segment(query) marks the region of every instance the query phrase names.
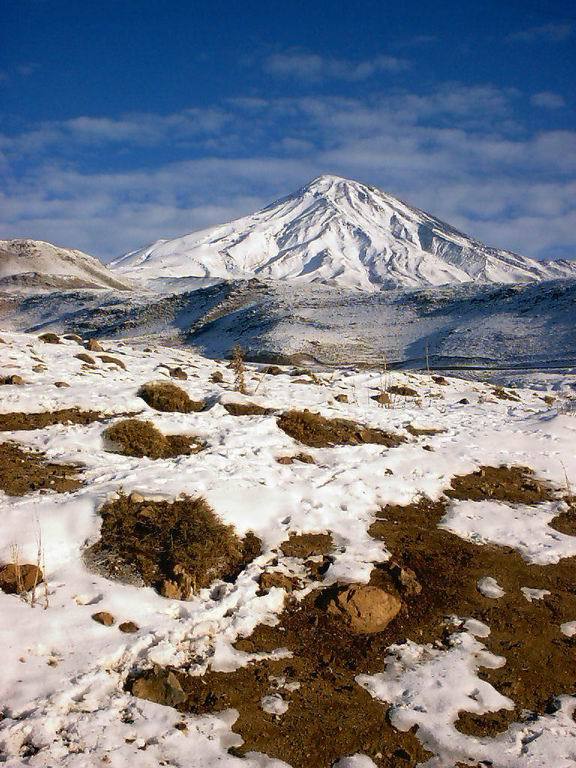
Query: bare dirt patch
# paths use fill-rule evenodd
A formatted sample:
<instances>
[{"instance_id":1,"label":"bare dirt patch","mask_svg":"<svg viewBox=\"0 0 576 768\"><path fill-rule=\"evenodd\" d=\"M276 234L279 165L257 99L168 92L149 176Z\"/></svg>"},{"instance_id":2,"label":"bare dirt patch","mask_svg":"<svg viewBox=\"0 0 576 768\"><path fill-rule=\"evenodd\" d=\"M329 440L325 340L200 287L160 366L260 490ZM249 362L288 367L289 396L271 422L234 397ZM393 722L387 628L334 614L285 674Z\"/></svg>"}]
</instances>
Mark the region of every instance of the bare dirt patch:
<instances>
[{"instance_id":1,"label":"bare dirt patch","mask_svg":"<svg viewBox=\"0 0 576 768\"><path fill-rule=\"evenodd\" d=\"M530 468L522 466L503 466L496 467L483 466L475 472L465 476L456 476L451 482L451 487L446 491L446 495L453 499L479 501L488 500L532 505L554 500L558 495L550 485L535 477L534 473Z\"/></svg>"},{"instance_id":2,"label":"bare dirt patch","mask_svg":"<svg viewBox=\"0 0 576 768\"><path fill-rule=\"evenodd\" d=\"M381 510L381 517L370 528L370 535L384 540L396 560L414 571L423 588L416 597L406 597L407 609L395 620L395 627L402 635L419 642L432 642L446 633L445 620L447 616L473 617L487 624L491 630L489 637L482 640L491 651L506 658L506 665L496 670L482 669L479 674L516 703L516 709L474 718L464 713L457 723L459 730L474 735L490 736L521 718L522 711L543 712L549 700L558 695L573 693L574 685L571 671L576 643L561 635L559 625L576 614L576 591L573 580L576 558L566 559L555 565L540 566L528 564L512 549L468 542L436 526L446 511L446 501L434 502L423 499L408 506L388 506ZM505 595L497 600L484 597L477 589L477 580L490 575L504 588ZM521 586L551 591L544 599L529 602L521 591Z\"/></svg>"},{"instance_id":3,"label":"bare dirt patch","mask_svg":"<svg viewBox=\"0 0 576 768\"><path fill-rule=\"evenodd\" d=\"M158 411L165 412L177 412L188 413L200 411L204 409L205 405L204 401L193 401L185 391L176 385L170 382L149 382L140 387L137 394L151 407Z\"/></svg>"},{"instance_id":4,"label":"bare dirt patch","mask_svg":"<svg viewBox=\"0 0 576 768\"><path fill-rule=\"evenodd\" d=\"M196 437L185 435L163 435L151 422L134 419L126 419L112 425L103 432L104 436L114 444L115 451L124 455L142 458L146 457L154 459L171 458L183 455L191 455L199 452L204 448L204 444Z\"/></svg>"},{"instance_id":5,"label":"bare dirt patch","mask_svg":"<svg viewBox=\"0 0 576 768\"><path fill-rule=\"evenodd\" d=\"M184 599L217 579L232 580L260 553L261 543L254 534L247 534L243 540L238 537L231 526L225 525L216 515L204 499L185 496L172 502L147 500L135 501L133 496L120 495L118 499L106 503L100 511L102 518L101 539L86 551L85 558L90 567L107 576L125 581L152 586L166 596L178 599Z\"/></svg>"},{"instance_id":6,"label":"bare dirt patch","mask_svg":"<svg viewBox=\"0 0 576 768\"><path fill-rule=\"evenodd\" d=\"M0 431L36 430L57 424L69 425L73 424L86 425L98 421L104 421L112 417L112 415L106 415L96 411L82 411L76 408L69 408L56 411L48 411L35 413L13 412L0 414ZM119 415L130 415L128 414L116 414Z\"/></svg>"},{"instance_id":7,"label":"bare dirt patch","mask_svg":"<svg viewBox=\"0 0 576 768\"><path fill-rule=\"evenodd\" d=\"M283 542L280 547L283 553L288 557L304 558L329 554L334 548L334 543L330 533L307 533L301 534L291 533L288 540Z\"/></svg>"},{"instance_id":8,"label":"bare dirt patch","mask_svg":"<svg viewBox=\"0 0 576 768\"><path fill-rule=\"evenodd\" d=\"M234 402L232 403L224 403L222 404L225 410L230 414L234 416L270 415L275 410L261 406L255 403L246 403Z\"/></svg>"},{"instance_id":9,"label":"bare dirt patch","mask_svg":"<svg viewBox=\"0 0 576 768\"><path fill-rule=\"evenodd\" d=\"M368 443L382 445L388 447L396 447L406 441L405 437L375 428L367 427L350 420L336 418L330 419L306 410L302 411L293 410L284 413L279 417L277 423L280 428L295 440L311 447L328 447L336 445L360 445Z\"/></svg>"},{"instance_id":10,"label":"bare dirt patch","mask_svg":"<svg viewBox=\"0 0 576 768\"><path fill-rule=\"evenodd\" d=\"M60 493L74 491L83 484L78 478L79 470L78 466L51 463L46 460L45 454L28 450L9 442L0 443L0 488L10 496L21 496L39 490L50 490Z\"/></svg>"}]
</instances>

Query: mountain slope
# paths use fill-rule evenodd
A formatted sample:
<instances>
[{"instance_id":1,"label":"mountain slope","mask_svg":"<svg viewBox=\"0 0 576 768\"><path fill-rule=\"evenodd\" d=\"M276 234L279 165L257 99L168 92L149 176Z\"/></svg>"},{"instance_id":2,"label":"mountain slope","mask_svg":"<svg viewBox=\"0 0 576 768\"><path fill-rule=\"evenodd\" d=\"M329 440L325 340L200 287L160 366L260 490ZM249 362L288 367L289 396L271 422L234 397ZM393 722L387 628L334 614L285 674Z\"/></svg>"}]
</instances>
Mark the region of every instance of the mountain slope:
<instances>
[{"instance_id":1,"label":"mountain slope","mask_svg":"<svg viewBox=\"0 0 576 768\"><path fill-rule=\"evenodd\" d=\"M295 193L253 214L227 224L203 230L172 240L162 240L126 255L111 264L116 271L133 278L146 280L173 277L244 278L253 277L329 283L366 290L384 288L419 287L470 282L485 283L521 283L572 276L576 276L576 264L568 262L540 262L509 252L488 247L424 212L411 207L375 188L335 176L320 176Z\"/></svg>"},{"instance_id":2,"label":"mountain slope","mask_svg":"<svg viewBox=\"0 0 576 768\"><path fill-rule=\"evenodd\" d=\"M77 250L59 247L47 242L24 239L0 240L0 287L59 288L65 289L82 287L97 288L112 288L120 290L128 290L129 286L127 281L114 274L96 258Z\"/></svg>"}]
</instances>

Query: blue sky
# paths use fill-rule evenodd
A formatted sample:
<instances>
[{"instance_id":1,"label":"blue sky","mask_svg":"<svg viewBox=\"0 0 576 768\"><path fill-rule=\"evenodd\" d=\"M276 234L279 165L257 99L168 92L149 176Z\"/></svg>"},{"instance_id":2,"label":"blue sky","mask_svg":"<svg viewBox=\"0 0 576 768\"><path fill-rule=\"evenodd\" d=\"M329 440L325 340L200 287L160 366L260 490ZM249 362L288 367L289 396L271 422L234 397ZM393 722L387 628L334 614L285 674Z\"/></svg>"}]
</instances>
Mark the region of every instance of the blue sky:
<instances>
[{"instance_id":1,"label":"blue sky","mask_svg":"<svg viewBox=\"0 0 576 768\"><path fill-rule=\"evenodd\" d=\"M321 173L335 173L374 184L492 244L539 258L576 257L576 7L573 2L528 0L358 2L221 0L99 0L5 0L0 9L0 238L34 237L81 249L107 259L162 237L171 237L246 214L297 188Z\"/></svg>"}]
</instances>

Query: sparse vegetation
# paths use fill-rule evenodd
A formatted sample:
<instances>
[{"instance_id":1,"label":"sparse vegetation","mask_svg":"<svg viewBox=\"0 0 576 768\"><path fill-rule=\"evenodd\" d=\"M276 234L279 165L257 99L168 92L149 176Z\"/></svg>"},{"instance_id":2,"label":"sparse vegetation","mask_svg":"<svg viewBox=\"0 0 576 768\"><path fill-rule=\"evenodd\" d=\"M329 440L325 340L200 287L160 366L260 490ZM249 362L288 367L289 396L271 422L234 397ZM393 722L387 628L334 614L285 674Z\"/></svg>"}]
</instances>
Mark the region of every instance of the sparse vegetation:
<instances>
[{"instance_id":1,"label":"sparse vegetation","mask_svg":"<svg viewBox=\"0 0 576 768\"><path fill-rule=\"evenodd\" d=\"M380 429L367 427L352 421L338 418L334 419L329 419L306 410L302 411L293 410L283 413L278 420L278 426L289 435L296 440L311 447L327 447L337 445L359 445L367 443L379 444L388 447L396 447L407 440L403 436L386 432Z\"/></svg>"},{"instance_id":2,"label":"sparse vegetation","mask_svg":"<svg viewBox=\"0 0 576 768\"><path fill-rule=\"evenodd\" d=\"M46 460L45 453L27 450L11 442L1 442L0 447L0 489L10 496L22 496L28 493L41 490L49 490L59 493L74 491L83 484L78 478L79 470L77 466L52 463Z\"/></svg>"},{"instance_id":3,"label":"sparse vegetation","mask_svg":"<svg viewBox=\"0 0 576 768\"><path fill-rule=\"evenodd\" d=\"M48 411L36 413L14 412L0 414L0 431L34 430L39 429L56 424L80 424L84 425L92 423L96 421L103 421L110 417L96 411L82 411L76 408L69 408L56 411Z\"/></svg>"},{"instance_id":4,"label":"sparse vegetation","mask_svg":"<svg viewBox=\"0 0 576 768\"><path fill-rule=\"evenodd\" d=\"M116 451L124 455L142 458L147 457L153 459L170 458L182 455L189 455L199 452L205 446L196 438L184 435L163 435L151 422L134 419L125 419L110 426L104 432L104 436L115 445Z\"/></svg>"},{"instance_id":5,"label":"sparse vegetation","mask_svg":"<svg viewBox=\"0 0 576 768\"><path fill-rule=\"evenodd\" d=\"M107 503L100 511L102 518L101 539L86 552L86 561L100 572L112 577L130 580L138 579L169 597L184 599L217 579L235 579L238 574L260 551L261 543L252 533L241 540L232 527L223 523L203 498L185 496L172 502L143 500L139 501L122 494L115 500Z\"/></svg>"},{"instance_id":6,"label":"sparse vegetation","mask_svg":"<svg viewBox=\"0 0 576 768\"><path fill-rule=\"evenodd\" d=\"M232 355L231 366L234 373L235 380L234 381L234 386L235 390L245 395L247 392L245 380L245 376L244 351L240 345L236 345L233 349Z\"/></svg>"},{"instance_id":7,"label":"sparse vegetation","mask_svg":"<svg viewBox=\"0 0 576 768\"><path fill-rule=\"evenodd\" d=\"M61 340L57 334L50 332L42 334L38 337L42 342L52 344L60 344Z\"/></svg>"},{"instance_id":8,"label":"sparse vegetation","mask_svg":"<svg viewBox=\"0 0 576 768\"><path fill-rule=\"evenodd\" d=\"M170 382L149 382L140 387L137 394L152 408L158 411L165 412L177 412L188 413L200 411L204 409L205 405L204 401L193 401L185 391L176 385Z\"/></svg>"},{"instance_id":9,"label":"sparse vegetation","mask_svg":"<svg viewBox=\"0 0 576 768\"><path fill-rule=\"evenodd\" d=\"M222 403L223 406L228 413L234 416L267 415L274 413L273 409L267 408L254 403L237 403Z\"/></svg>"},{"instance_id":10,"label":"sparse vegetation","mask_svg":"<svg viewBox=\"0 0 576 768\"><path fill-rule=\"evenodd\" d=\"M212 383L217 383L219 384L224 382L224 378L222 372L218 371L215 371L211 374L210 379Z\"/></svg>"}]
</instances>

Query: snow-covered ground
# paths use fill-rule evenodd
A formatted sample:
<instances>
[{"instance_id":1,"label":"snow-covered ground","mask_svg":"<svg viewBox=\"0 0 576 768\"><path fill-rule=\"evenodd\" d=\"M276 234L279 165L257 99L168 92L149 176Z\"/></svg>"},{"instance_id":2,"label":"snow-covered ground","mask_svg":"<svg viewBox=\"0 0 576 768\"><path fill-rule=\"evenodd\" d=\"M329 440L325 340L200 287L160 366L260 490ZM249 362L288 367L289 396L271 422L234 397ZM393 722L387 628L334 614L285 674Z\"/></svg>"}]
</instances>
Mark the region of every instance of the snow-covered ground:
<instances>
[{"instance_id":1,"label":"snow-covered ground","mask_svg":"<svg viewBox=\"0 0 576 768\"><path fill-rule=\"evenodd\" d=\"M258 577L290 533L331 531L336 545L335 557L324 582L367 582L374 563L388 559L385 543L371 538L367 531L383 504L408 504L421 494L437 500L455 475L470 473L482 465L524 464L559 488L576 483L576 419L572 389L559 378L545 383L557 399L551 406L542 400L546 390L521 389L518 402L494 398L492 385L454 378L442 387L423 374L387 372L385 385L402 384L418 390L419 398L395 398L389 408L382 408L371 398L383 385L383 373L353 369L318 372L318 383L299 383L288 375L262 375L256 366L247 366L248 397L233 391L232 376L226 365L183 349L135 346L119 341L102 342L107 352L122 359L126 370L101 362L90 371L74 356L83 350L74 341L47 345L31 335L1 332L0 357L3 375L19 374L26 384L0 387L0 413L51 411L75 406L107 413L139 412L165 433L191 433L207 441L206 451L165 461L131 458L106 451L100 421L84 426L59 424L39 430L0 433L0 438L44 451L51 461L82 464L85 484L74 493L32 493L18 499L0 495L0 562L9 562L14 545L21 548L23 559L34 563L39 535L44 549L49 598L33 607L13 595L0 593L0 702L0 760L10 766L85 768L105 764L114 768L172 766L180 768L279 768L285 763L257 753L241 759L227 751L239 739L233 732L234 712L194 717L132 696L123 689L128 673L157 664L187 669L194 657L213 670L232 670L250 659L231 645L261 622L274 623L283 606L285 594L279 587L259 594ZM450 767L465 754L498 768L568 768L576 763L575 698L564 696L557 711L517 724L492 739L467 736L453 728L458 711L488 712L512 706L510 700L478 676L478 668L505 665L507 659L494 656L483 646L490 629L466 616L468 622L454 634L449 649L417 643L416 637L393 649L381 673L357 680L377 699L393 704L391 722L400 731L418 725L418 736L435 755L426 765ZM169 500L182 493L203 495L221 518L242 534L251 529L263 540L263 552L235 581L202 591L189 601L168 600L151 589L111 581L86 569L81 551L99 538L99 507L121 490ZM550 563L576 554L576 539L547 526L562 502L537 508L471 501L453 501L441 525L468 539L516 548L528 562ZM374 445L307 449L317 464L279 464L276 459L302 448L278 427L274 416L233 417L221 403L246 399L277 410L306 407L327 417L344 417L406 436L408 441L393 450ZM189 380L176 382L195 399L205 399L211 407L198 413L156 413L135 394L140 383L167 378L167 365L185 368ZM91 620L94 611L110 611L118 622L132 620L141 628L137 634L126 635ZM446 430L425 439L430 451L405 431L408 424ZM341 766L373 767L370 758L342 756ZM570 638L576 615L558 628L558 638ZM215 370L223 373L224 386L210 381ZM54 381L67 381L69 388L54 388ZM337 394L347 395L349 403L334 401ZM46 370L33 371L40 359ZM188 730L174 727L184 719Z\"/></svg>"}]
</instances>

